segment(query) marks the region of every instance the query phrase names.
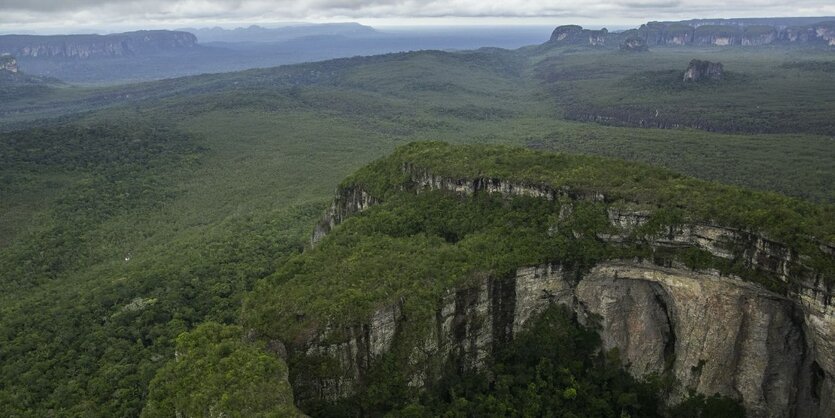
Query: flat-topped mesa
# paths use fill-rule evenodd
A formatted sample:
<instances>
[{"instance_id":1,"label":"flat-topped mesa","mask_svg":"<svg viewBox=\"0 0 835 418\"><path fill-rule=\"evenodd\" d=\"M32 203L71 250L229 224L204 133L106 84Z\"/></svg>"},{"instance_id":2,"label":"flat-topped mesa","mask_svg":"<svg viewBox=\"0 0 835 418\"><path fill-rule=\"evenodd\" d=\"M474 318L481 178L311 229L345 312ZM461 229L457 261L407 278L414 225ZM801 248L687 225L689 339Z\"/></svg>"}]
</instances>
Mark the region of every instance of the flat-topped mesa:
<instances>
[{"instance_id":1,"label":"flat-topped mesa","mask_svg":"<svg viewBox=\"0 0 835 418\"><path fill-rule=\"evenodd\" d=\"M690 63L683 76L683 81L686 82L714 81L723 79L724 74L724 68L722 64L708 61L697 60L693 59Z\"/></svg>"},{"instance_id":2,"label":"flat-topped mesa","mask_svg":"<svg viewBox=\"0 0 835 418\"><path fill-rule=\"evenodd\" d=\"M576 200L605 201L605 195L592 191L580 191L567 188L558 188L545 184L533 184L505 181L495 178L457 179L435 175L428 170L405 163L402 168L403 172L409 176L409 181L416 193L425 190L442 190L471 195L479 192L494 193L499 193L507 197L522 196L543 198L549 200L554 200L561 197ZM339 188L331 205L313 230L310 243L314 245L320 241L336 226L349 217L364 211L377 204L381 203L381 200L362 188L355 186Z\"/></svg>"},{"instance_id":3,"label":"flat-topped mesa","mask_svg":"<svg viewBox=\"0 0 835 418\"><path fill-rule=\"evenodd\" d=\"M439 302L431 334L409 355L410 369L417 370L409 384L424 388L438 375L438 365L454 359L461 370L481 369L500 345L512 339L532 317L553 303L569 306L583 322L598 317L604 349L619 349L625 366L636 376L670 373L683 385L668 399L674 403L691 390L707 394L718 393L740 399L752 417L821 417L835 411L835 350L835 307L832 303L833 290L824 277L802 264L801 257L783 244L751 232L709 224L672 225L656 236L639 238L634 234L651 221L654 212L611 204L607 211L610 224L617 234L598 234L599 239L621 246L639 239L655 248L697 248L721 259L738 260L748 268L794 283L781 295L735 276L712 271L697 271L679 264L664 266L632 260L614 260L600 263L578 280L558 264L520 266L513 279L489 278L464 288L453 289ZM327 327L300 349L307 355L334 358L345 376L297 381L303 395L334 401L357 393L375 361L392 347L405 320L399 303L382 306L364 323L340 331ZM607 203L604 194L582 193L547 185L505 181L495 178L456 179L432 174L429 170L407 164L402 169L408 176L403 191L417 193L444 191L469 196L479 193L491 193L509 197L531 197L561 202L561 213L570 214L576 201ZM364 190L350 186L341 190L323 225L333 228L339 222L382 202ZM347 335L348 340L333 342L331 334ZM317 228L318 240L325 235Z\"/></svg>"},{"instance_id":4,"label":"flat-topped mesa","mask_svg":"<svg viewBox=\"0 0 835 418\"><path fill-rule=\"evenodd\" d=\"M324 377L299 376L294 383L301 399L338 400L362 390L372 367L385 353L399 353L398 361L407 365L410 386L419 388L431 385L451 360L458 371L484 368L495 351L523 330L526 322L553 303L571 308L582 323L598 323L604 350L618 349L625 368L635 376L666 375L680 383L666 401L676 403L691 390L708 395L717 393L740 400L751 417L827 417L835 415L835 287L831 276L835 245L809 237L813 245L780 242L759 231L694 217L671 216L670 207L628 200L598 183L563 179L559 170L573 171L570 160L550 155L534 158L527 152L498 154L495 149L466 149L445 160L446 153L427 154L433 145L415 144L413 154L403 152L346 181L312 239L318 241L349 217L391 200L394 205L408 204L408 196L442 191L468 197L486 193L512 199L546 199L554 215L546 233L574 234L572 218L593 209L606 217L593 239L622 250L648 248L651 256L604 258L581 271L565 260L554 259L538 264L520 264L510 276L481 274L453 285L435 301L434 313L418 324L409 313L407 296L378 302L368 316L343 325L335 319L321 323L317 332L306 332L293 350L310 361L335 360L342 372ZM666 254L694 254L714 260L699 269ZM404 331L424 329L427 333L404 337ZM522 166L525 171L517 178L509 168ZM485 155L485 165L476 164L474 155ZM408 337L410 351L397 343ZM554 170L553 177L543 176L541 170ZM338 247L322 246L326 252Z\"/></svg>"},{"instance_id":5,"label":"flat-topped mesa","mask_svg":"<svg viewBox=\"0 0 835 418\"><path fill-rule=\"evenodd\" d=\"M609 34L606 28L599 30L589 30L577 25L567 25L557 27L552 33L552 35L549 42L560 45L577 45L600 46L605 46Z\"/></svg>"},{"instance_id":6,"label":"flat-topped mesa","mask_svg":"<svg viewBox=\"0 0 835 418\"><path fill-rule=\"evenodd\" d=\"M490 177L466 178L454 178L437 175L428 170L405 162L400 169L408 176L402 191L418 193L430 191L447 191L469 196L479 193L499 194L504 197L530 197L562 202L563 211L571 211L575 202L597 202L608 205L607 213L610 224L619 234L597 233L598 239L609 242L624 242L639 240L655 246L672 248L691 247L705 251L718 258L743 260L745 266L767 272L786 284L793 277L804 279L798 283L817 283L822 279L801 262L801 257L789 247L762 234L708 222L691 222L666 226L663 232L650 237L634 235L636 231L651 220L654 211L628 209L629 202L611 203L603 193L593 190L579 190L566 187L555 187L549 184L511 181ZM384 201L356 184L339 189L333 202L315 228L311 238L313 246L320 241L340 223ZM817 248L822 254L835 258L835 248L832 244L820 243Z\"/></svg>"},{"instance_id":7,"label":"flat-topped mesa","mask_svg":"<svg viewBox=\"0 0 835 418\"><path fill-rule=\"evenodd\" d=\"M197 46L197 38L190 33L178 31L153 30L151 31L140 31L106 35L60 35L46 36L24 35L6 35L0 36L0 53L12 54L20 58L73 58L80 59L127 56L158 53L167 51L193 48Z\"/></svg>"}]
</instances>

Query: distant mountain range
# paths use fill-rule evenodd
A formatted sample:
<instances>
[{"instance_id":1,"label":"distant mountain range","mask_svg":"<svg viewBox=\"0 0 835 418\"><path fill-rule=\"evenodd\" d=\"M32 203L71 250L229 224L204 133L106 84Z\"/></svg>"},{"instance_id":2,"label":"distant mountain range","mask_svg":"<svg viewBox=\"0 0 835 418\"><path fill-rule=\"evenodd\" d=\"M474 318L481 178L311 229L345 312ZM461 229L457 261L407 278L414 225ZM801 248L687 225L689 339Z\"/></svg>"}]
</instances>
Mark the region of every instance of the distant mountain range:
<instances>
[{"instance_id":1,"label":"distant mountain range","mask_svg":"<svg viewBox=\"0 0 835 418\"><path fill-rule=\"evenodd\" d=\"M220 28L190 29L186 31L143 31L104 35L57 35L53 36L15 35L0 35L0 54L7 53L16 57L21 70L27 74L57 78L73 83L108 84L151 80L206 73L215 73L356 56L363 56L414 50L454 50L475 49L486 46L512 48L541 43L553 27L459 28L404 29L383 32L355 23L331 24L297 24L274 28L255 26L228 30Z\"/></svg>"},{"instance_id":2,"label":"distant mountain range","mask_svg":"<svg viewBox=\"0 0 835 418\"><path fill-rule=\"evenodd\" d=\"M88 58L115 57L150 54L165 50L179 50L193 48L197 45L197 38L189 32L157 30L155 31L139 31L115 34L103 35L92 34L88 35L55 35L49 36L27 35L8 35L0 36L0 54L8 54L21 58L27 57L38 58Z\"/></svg>"},{"instance_id":3,"label":"distant mountain range","mask_svg":"<svg viewBox=\"0 0 835 418\"><path fill-rule=\"evenodd\" d=\"M346 57L418 50L460 50L487 47L514 48L543 43L553 27L462 27L407 29L382 31L356 23L294 24L272 28L257 26L236 29L200 28L175 31L141 31L104 35L0 35L0 53L14 56L23 72L34 76L51 77L74 83L119 83L150 80L205 73L224 72ZM758 46L776 44L835 47L835 17L812 18L702 19L677 22L653 22L625 31L590 30L574 25L562 26L553 31L548 45L571 45L646 51L649 47L672 46Z\"/></svg>"},{"instance_id":4,"label":"distant mountain range","mask_svg":"<svg viewBox=\"0 0 835 418\"><path fill-rule=\"evenodd\" d=\"M244 28L226 29L218 27L208 28L187 28L179 30L194 34L200 43L227 42L282 42L300 38L330 36L353 37L362 37L381 36L380 32L371 27L352 22L347 23L309 24L289 24L285 26L270 28L254 25Z\"/></svg>"}]
</instances>

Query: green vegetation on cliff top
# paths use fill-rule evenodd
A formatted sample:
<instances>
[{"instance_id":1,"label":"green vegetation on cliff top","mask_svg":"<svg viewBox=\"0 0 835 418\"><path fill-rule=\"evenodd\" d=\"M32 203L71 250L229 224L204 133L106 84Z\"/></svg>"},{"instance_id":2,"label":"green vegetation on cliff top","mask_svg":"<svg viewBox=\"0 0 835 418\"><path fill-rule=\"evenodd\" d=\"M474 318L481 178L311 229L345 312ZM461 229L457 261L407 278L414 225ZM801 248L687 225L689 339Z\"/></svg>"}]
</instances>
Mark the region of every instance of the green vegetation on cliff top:
<instances>
[{"instance_id":1,"label":"green vegetation on cliff top","mask_svg":"<svg viewBox=\"0 0 835 418\"><path fill-rule=\"evenodd\" d=\"M682 221L703 222L759 233L797 249L804 242L835 243L835 206L810 202L773 193L755 191L696 179L661 168L619 160L590 156L537 152L522 148L470 145L456 146L440 143L416 143L398 149L392 156L378 161L360 170L343 182L342 187L359 186L366 189L374 196L382 199L401 188L410 175L404 172L405 164L433 175L456 180L497 179L508 182L534 186L544 185L577 193L602 194L607 202L621 202L681 210L685 217Z\"/></svg>"},{"instance_id":2,"label":"green vegetation on cliff top","mask_svg":"<svg viewBox=\"0 0 835 418\"><path fill-rule=\"evenodd\" d=\"M424 318L432 314L436 301L450 289L468 286L484 277L506 278L522 267L556 262L580 275L602 260L639 258L654 261L668 257L694 268L715 268L759 283L778 292L786 292L792 285L745 265L741 258L725 261L696 249L676 250L665 253L649 249L640 236L660 234L664 226L703 222L763 234L795 250L808 266L830 281L835 271L834 259L821 251L819 242L832 242L835 208L769 193L757 192L698 180L653 167L602 158L549 153L500 146L452 145L436 143L414 143L398 149L393 155L370 164L346 180L341 187L359 187L383 202L345 221L315 247L291 259L272 276L261 282L244 306L247 323L271 337L292 343L322 325L351 326L387 304L402 301L407 317ZM532 186L548 185L558 189L604 195L606 201L580 200L574 202L527 197L504 198L497 194L478 194L466 198L444 191L415 193L414 177L424 172L469 183L481 177ZM614 232L606 214L608 205L635 206L653 212L646 226L635 231L635 245L610 245L596 236ZM570 206L569 216L560 216L564 205ZM407 166L414 174L403 171Z\"/></svg>"}]
</instances>

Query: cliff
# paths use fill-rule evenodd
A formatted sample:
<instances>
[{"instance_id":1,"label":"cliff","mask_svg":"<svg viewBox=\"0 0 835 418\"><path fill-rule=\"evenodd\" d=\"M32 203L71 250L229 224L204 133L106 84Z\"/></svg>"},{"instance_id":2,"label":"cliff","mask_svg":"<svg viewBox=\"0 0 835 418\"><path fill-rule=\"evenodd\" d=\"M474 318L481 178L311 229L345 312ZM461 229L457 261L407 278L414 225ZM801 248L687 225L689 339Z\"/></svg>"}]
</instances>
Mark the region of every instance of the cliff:
<instances>
[{"instance_id":1,"label":"cliff","mask_svg":"<svg viewBox=\"0 0 835 418\"><path fill-rule=\"evenodd\" d=\"M597 30L588 30L576 25L558 26L553 32L549 42L561 45L578 45L605 46L609 34L607 29Z\"/></svg>"},{"instance_id":2,"label":"cliff","mask_svg":"<svg viewBox=\"0 0 835 418\"><path fill-rule=\"evenodd\" d=\"M9 54L22 58L74 58L81 59L140 55L156 53L166 51L195 48L197 44L196 37L190 33L158 30L159 31L142 31L105 35L65 35L45 36L23 35L6 35L0 36L0 54L4 53Z\"/></svg>"},{"instance_id":3,"label":"cliff","mask_svg":"<svg viewBox=\"0 0 835 418\"><path fill-rule=\"evenodd\" d=\"M649 49L646 43L645 39L637 37L628 37L620 44L620 49L625 51L632 52L645 52Z\"/></svg>"},{"instance_id":4,"label":"cliff","mask_svg":"<svg viewBox=\"0 0 835 418\"><path fill-rule=\"evenodd\" d=\"M683 76L683 82L695 82L709 80L720 80L723 78L724 70L722 63L715 63L708 61L696 60L692 60L689 65Z\"/></svg>"},{"instance_id":5,"label":"cliff","mask_svg":"<svg viewBox=\"0 0 835 418\"><path fill-rule=\"evenodd\" d=\"M274 290L303 331L284 335L296 364L306 365L291 375L298 399L335 401L359 393L371 380L375 365L392 354L415 389L431 386L446 367L461 370L484 368L498 348L514 338L537 313L554 303L568 306L582 323L598 327L605 349L618 348L624 366L635 376L665 375L677 382L666 400L676 403L691 390L710 395L717 393L740 400L752 417L829 417L835 412L835 309L832 305L832 252L826 225L814 239L743 227L726 219L675 215L663 206L651 205L645 191L625 183L614 189L589 181L610 170L616 178L656 177L615 163L481 147L447 147L433 144L413 146L346 181L314 234L310 265L317 272L321 261L338 266L339 278L291 269L290 280ZM526 249L501 267L463 272L454 265L439 267L423 249L405 255L404 263L377 252L396 244L381 237L406 237L415 232L393 233L412 221L396 217L399 210L419 219L437 218L440 223L458 218L455 207L463 207L476 223L516 224L520 235L507 230L484 240L512 253L515 248ZM402 278L424 259L440 270L413 276L420 281L430 273L439 287L434 297L421 296L421 286L401 293L388 286L388 267ZM310 286L326 287L329 304L352 306L353 315L368 308L356 321L338 314L325 321L311 318L306 304L317 297ZM449 244L428 244L436 247L461 248L467 240L448 223L440 233ZM381 298L351 303L340 299L337 283L347 286L347 294L380 292ZM261 314L261 331L274 338L283 338L268 328L284 321ZM747 196L757 211L774 211L763 197ZM472 256L491 260L503 256L487 247ZM552 245L567 240L577 242L563 253ZM733 190L720 187L723 203L732 201ZM353 241L371 233L370 247ZM363 272L354 283L345 267ZM321 370L325 363L332 373L312 374L304 370ZM656 187L681 189L677 186L647 180ZM485 208L516 207L490 215ZM712 194L708 184L698 183L702 194ZM439 261L457 257L444 251ZM327 276L330 284L310 280ZM507 248L495 241L514 240ZM586 258L603 250L608 256ZM390 180L381 186L379 174ZM681 209L689 205L673 199Z\"/></svg>"},{"instance_id":6,"label":"cliff","mask_svg":"<svg viewBox=\"0 0 835 418\"><path fill-rule=\"evenodd\" d=\"M683 22L650 22L637 28L617 33L610 33L605 29L599 31L586 29L575 25L560 26L555 29L547 44L554 45L580 45L595 46L620 45L623 50L625 45L637 45L641 43L648 47L661 46L750 46L806 44L816 46L835 46L835 21L819 21L805 25L786 26L767 19L750 21L722 20L689 21Z\"/></svg>"}]
</instances>

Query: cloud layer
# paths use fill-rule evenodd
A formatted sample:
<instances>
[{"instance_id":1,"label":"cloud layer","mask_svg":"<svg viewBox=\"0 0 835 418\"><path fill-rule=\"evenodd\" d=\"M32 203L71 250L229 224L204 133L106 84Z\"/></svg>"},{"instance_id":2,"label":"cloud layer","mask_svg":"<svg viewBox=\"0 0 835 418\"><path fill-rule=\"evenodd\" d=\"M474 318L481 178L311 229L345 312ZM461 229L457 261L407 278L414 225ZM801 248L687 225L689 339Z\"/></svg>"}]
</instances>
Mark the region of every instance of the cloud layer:
<instances>
[{"instance_id":1,"label":"cloud layer","mask_svg":"<svg viewBox=\"0 0 835 418\"><path fill-rule=\"evenodd\" d=\"M703 17L721 17L808 16L835 15L835 2L827 0L736 0L732 2L712 0L689 1L675 0L521 0L221 0L0 0L0 29L49 27L98 26L118 26L153 27L192 24L233 22L371 20L397 22L450 20L455 19L482 20L494 22L499 20L558 19L562 21L575 20L583 22L626 23L660 19L677 19Z\"/></svg>"}]
</instances>

